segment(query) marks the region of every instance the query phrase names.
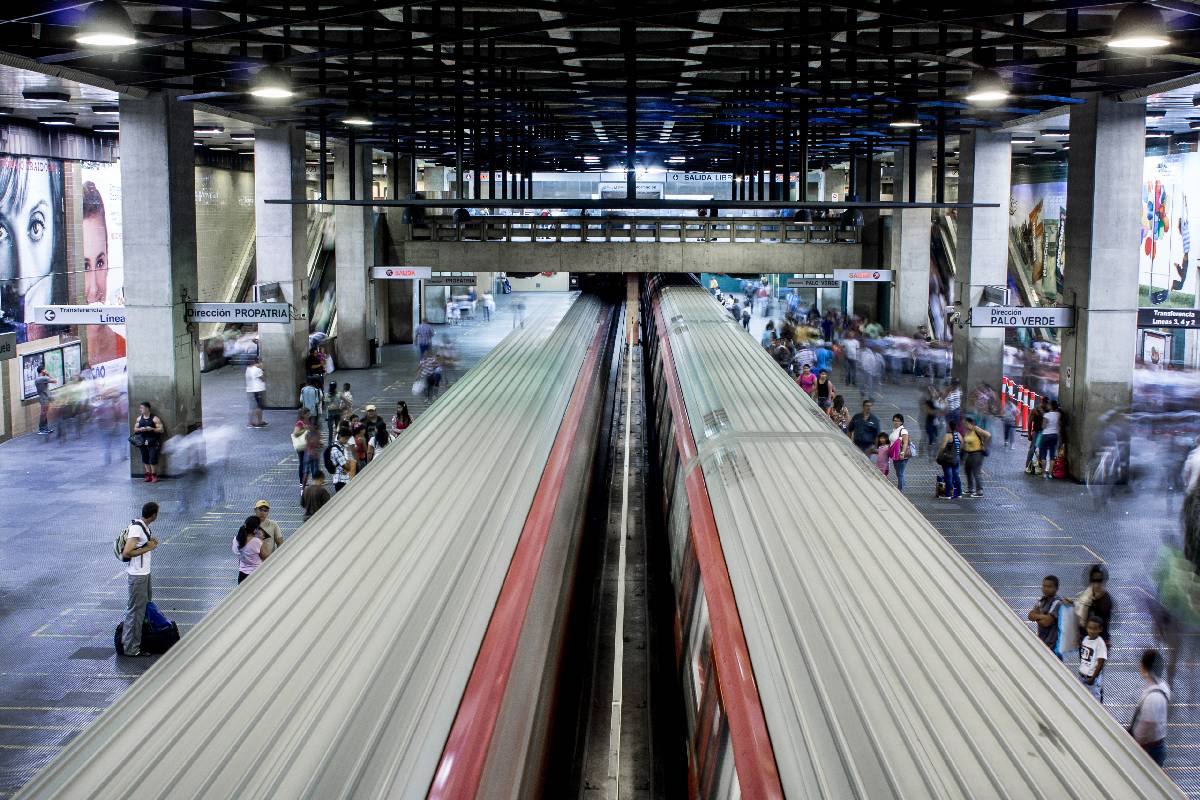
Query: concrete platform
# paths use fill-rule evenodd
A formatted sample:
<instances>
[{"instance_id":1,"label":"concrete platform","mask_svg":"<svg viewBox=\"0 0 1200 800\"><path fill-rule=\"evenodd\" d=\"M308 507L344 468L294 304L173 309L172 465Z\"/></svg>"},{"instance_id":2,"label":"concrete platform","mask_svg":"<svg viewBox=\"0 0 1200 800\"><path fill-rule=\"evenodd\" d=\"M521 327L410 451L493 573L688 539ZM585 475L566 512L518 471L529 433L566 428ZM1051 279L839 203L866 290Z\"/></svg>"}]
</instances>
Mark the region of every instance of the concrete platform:
<instances>
[{"instance_id":1,"label":"concrete platform","mask_svg":"<svg viewBox=\"0 0 1200 800\"><path fill-rule=\"evenodd\" d=\"M298 500L297 462L289 441L294 411L267 411L268 429L247 429L242 368L229 367L203 376L205 429L231 431L235 445L225 466L206 475L192 473L151 485L129 479L122 434L112 460L105 464L103 437L93 428L63 437L22 436L0 445L0 539L6 554L0 562L0 798L10 796L153 664L154 659L117 659L112 648L113 630L123 614L126 592L123 568L111 552L115 537L148 499L161 503L155 534L163 541L153 560L154 600L167 616L177 621L183 635L236 586L236 559L229 543L257 499L266 498L286 537L303 522ZM381 367L364 370L340 370L331 377L351 383L358 408L373 402L389 420L397 400L405 400L415 417L427 407L424 399L410 396L418 359L414 345L385 347ZM514 321L509 296L497 297L497 312L489 324L477 319L435 329L456 345L461 364L447 371L451 382L480 360L511 331ZM551 307L569 304L568 293L522 294L530 320Z\"/></svg>"}]
</instances>

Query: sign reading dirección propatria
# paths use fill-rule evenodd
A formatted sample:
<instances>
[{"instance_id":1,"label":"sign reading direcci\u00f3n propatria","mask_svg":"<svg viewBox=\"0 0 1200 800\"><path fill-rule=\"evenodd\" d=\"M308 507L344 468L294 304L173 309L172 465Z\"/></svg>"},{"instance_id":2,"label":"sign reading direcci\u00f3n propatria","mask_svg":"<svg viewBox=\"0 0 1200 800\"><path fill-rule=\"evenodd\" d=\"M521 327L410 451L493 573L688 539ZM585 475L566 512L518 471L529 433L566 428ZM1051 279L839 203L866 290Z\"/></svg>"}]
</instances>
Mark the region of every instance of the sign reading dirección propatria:
<instances>
[{"instance_id":1,"label":"sign reading direcci\u00f3n propatria","mask_svg":"<svg viewBox=\"0 0 1200 800\"><path fill-rule=\"evenodd\" d=\"M231 323L254 324L291 324L292 318L290 305L283 303L188 303L186 321L193 323Z\"/></svg>"}]
</instances>

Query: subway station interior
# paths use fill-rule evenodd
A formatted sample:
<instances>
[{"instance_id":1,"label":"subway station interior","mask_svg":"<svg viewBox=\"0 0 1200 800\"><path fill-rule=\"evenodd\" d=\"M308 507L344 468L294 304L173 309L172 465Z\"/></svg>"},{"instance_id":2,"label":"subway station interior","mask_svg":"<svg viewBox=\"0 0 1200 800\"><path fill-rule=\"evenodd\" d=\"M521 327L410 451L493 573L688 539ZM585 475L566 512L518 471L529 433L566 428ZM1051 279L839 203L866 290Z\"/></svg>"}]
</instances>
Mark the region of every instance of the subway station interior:
<instances>
[{"instance_id":1,"label":"subway station interior","mask_svg":"<svg viewBox=\"0 0 1200 800\"><path fill-rule=\"evenodd\" d=\"M12 0L0 9L0 542L0 800L55 798L646 798L1200 798L1200 266L1190 265L1190 210L1200 191L1200 4L1191 1L996 0L992 3L558 0L392 3L351 0Z\"/></svg>"}]
</instances>

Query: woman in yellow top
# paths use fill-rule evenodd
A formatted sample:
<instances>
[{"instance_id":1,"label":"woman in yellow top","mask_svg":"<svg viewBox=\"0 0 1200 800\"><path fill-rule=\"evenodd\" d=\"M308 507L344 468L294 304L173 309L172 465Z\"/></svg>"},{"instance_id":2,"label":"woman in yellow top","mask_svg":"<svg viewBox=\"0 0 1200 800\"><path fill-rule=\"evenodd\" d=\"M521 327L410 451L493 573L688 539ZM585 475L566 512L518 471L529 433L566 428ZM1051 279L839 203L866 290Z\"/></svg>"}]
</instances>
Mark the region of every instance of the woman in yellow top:
<instances>
[{"instance_id":1,"label":"woman in yellow top","mask_svg":"<svg viewBox=\"0 0 1200 800\"><path fill-rule=\"evenodd\" d=\"M964 464L967 482L966 496L970 497L979 498L983 497L981 472L983 460L987 452L991 436L985 429L977 426L972 417L966 417L964 421L964 434L962 438Z\"/></svg>"}]
</instances>

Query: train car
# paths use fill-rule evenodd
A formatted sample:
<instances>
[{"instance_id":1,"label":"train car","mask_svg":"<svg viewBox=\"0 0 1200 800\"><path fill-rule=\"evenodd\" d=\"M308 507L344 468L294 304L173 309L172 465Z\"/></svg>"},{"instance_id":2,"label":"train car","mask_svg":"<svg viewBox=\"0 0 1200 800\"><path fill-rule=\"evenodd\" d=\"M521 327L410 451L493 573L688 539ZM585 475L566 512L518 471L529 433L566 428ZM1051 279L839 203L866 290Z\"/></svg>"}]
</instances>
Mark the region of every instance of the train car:
<instances>
[{"instance_id":1,"label":"train car","mask_svg":"<svg viewBox=\"0 0 1200 800\"><path fill-rule=\"evenodd\" d=\"M816 798L1182 798L1181 792L915 508L860 454L759 346L702 288L681 279L654 278L648 282L642 301L654 450L662 492L676 602L676 650L687 710L691 797Z\"/></svg>"},{"instance_id":2,"label":"train car","mask_svg":"<svg viewBox=\"0 0 1200 800\"><path fill-rule=\"evenodd\" d=\"M21 798L233 798L530 797L540 792L563 633L607 375L602 362L612 353L613 306L584 295L560 319L533 317L455 385L245 582L18 793Z\"/></svg>"}]
</instances>

